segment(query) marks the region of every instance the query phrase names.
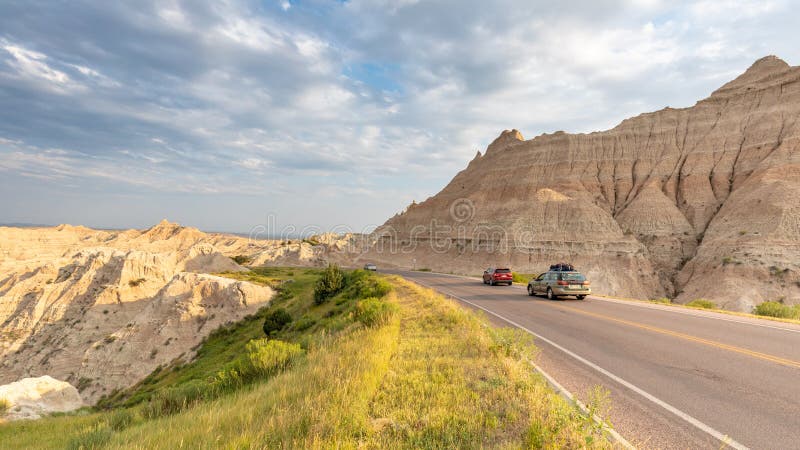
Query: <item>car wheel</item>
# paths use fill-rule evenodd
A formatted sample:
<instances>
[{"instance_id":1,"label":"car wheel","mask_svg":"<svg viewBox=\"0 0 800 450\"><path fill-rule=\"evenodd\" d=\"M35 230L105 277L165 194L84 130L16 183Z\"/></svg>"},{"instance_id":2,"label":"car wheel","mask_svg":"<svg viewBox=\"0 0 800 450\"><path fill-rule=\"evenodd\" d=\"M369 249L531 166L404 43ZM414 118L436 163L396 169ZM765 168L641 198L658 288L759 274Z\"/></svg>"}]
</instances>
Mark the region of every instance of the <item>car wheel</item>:
<instances>
[{"instance_id":1,"label":"car wheel","mask_svg":"<svg viewBox=\"0 0 800 450\"><path fill-rule=\"evenodd\" d=\"M489 284L492 286L496 286L494 285L496 284L494 280L490 280Z\"/></svg>"},{"instance_id":2,"label":"car wheel","mask_svg":"<svg viewBox=\"0 0 800 450\"><path fill-rule=\"evenodd\" d=\"M532 286L530 285L527 286L527 291L529 296L535 296L535 291L534 291Z\"/></svg>"},{"instance_id":3,"label":"car wheel","mask_svg":"<svg viewBox=\"0 0 800 450\"><path fill-rule=\"evenodd\" d=\"M547 290L547 296L548 300L553 300L556 298L553 294L552 289L548 287Z\"/></svg>"},{"instance_id":4,"label":"car wheel","mask_svg":"<svg viewBox=\"0 0 800 450\"><path fill-rule=\"evenodd\" d=\"M577 295L577 299L579 300L583 300L586 296L587 295Z\"/></svg>"}]
</instances>

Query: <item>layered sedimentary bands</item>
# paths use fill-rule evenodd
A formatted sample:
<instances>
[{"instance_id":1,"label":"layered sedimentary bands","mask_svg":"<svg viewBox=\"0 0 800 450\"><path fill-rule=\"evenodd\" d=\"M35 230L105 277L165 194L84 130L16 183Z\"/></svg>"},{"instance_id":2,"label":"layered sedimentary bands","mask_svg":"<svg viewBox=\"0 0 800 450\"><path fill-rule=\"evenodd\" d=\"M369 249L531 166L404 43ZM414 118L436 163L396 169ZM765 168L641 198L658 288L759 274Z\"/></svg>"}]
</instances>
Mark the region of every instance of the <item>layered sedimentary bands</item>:
<instances>
[{"instance_id":1,"label":"layered sedimentary bands","mask_svg":"<svg viewBox=\"0 0 800 450\"><path fill-rule=\"evenodd\" d=\"M274 292L271 288L211 275L215 273L245 270L230 258L260 265L317 265L330 258L335 260L347 239L323 235L312 241L254 240L227 235L209 234L165 221L148 230L102 231L64 225L54 228L0 228L0 386L23 378L47 375L70 383L80 389L84 402L93 403L103 395L135 383L160 365L168 364L177 358L189 359L204 336L224 323L235 321L267 304Z\"/></svg>"},{"instance_id":2,"label":"layered sedimentary bands","mask_svg":"<svg viewBox=\"0 0 800 450\"><path fill-rule=\"evenodd\" d=\"M570 261L588 274L596 292L641 298L670 296L683 303L703 296L729 309L747 310L766 299L800 303L800 153L798 149L800 106L800 70L775 57L768 56L691 108L667 109L629 119L608 131L583 134L556 132L525 141L517 130L506 131L436 195L389 220L376 234L382 237L368 258L393 264L476 274L493 264L508 264L520 272L538 272L554 261Z\"/></svg>"}]
</instances>

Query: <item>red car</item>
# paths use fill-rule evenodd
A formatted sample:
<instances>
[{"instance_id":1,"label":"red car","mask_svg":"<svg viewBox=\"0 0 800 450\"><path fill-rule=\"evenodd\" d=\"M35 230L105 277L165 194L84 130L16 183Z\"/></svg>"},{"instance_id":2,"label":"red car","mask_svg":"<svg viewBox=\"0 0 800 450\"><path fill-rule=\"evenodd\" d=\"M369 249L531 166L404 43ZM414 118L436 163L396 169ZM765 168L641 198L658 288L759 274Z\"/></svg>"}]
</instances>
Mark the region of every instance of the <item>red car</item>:
<instances>
[{"instance_id":1,"label":"red car","mask_svg":"<svg viewBox=\"0 0 800 450\"><path fill-rule=\"evenodd\" d=\"M483 274L483 280L484 284L489 284L493 286L502 283L507 283L508 285L512 285L513 278L511 270L508 268L488 268Z\"/></svg>"}]
</instances>

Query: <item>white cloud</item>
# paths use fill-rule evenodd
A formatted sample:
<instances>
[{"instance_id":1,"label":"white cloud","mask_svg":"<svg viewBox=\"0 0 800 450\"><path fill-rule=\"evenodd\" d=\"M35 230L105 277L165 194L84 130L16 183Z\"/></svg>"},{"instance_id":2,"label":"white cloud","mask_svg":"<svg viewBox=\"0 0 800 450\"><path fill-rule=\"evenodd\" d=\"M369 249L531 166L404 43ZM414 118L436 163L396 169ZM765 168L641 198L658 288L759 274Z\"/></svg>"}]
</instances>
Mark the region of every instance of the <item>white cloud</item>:
<instances>
[{"instance_id":1,"label":"white cloud","mask_svg":"<svg viewBox=\"0 0 800 450\"><path fill-rule=\"evenodd\" d=\"M48 65L47 60L47 55L27 49L21 46L4 41L0 41L0 47L13 57L13 59L6 59L6 63L13 68L14 68L19 76L30 81L37 82L55 92L65 92L69 90L80 88L81 86L73 81L67 74Z\"/></svg>"}]
</instances>

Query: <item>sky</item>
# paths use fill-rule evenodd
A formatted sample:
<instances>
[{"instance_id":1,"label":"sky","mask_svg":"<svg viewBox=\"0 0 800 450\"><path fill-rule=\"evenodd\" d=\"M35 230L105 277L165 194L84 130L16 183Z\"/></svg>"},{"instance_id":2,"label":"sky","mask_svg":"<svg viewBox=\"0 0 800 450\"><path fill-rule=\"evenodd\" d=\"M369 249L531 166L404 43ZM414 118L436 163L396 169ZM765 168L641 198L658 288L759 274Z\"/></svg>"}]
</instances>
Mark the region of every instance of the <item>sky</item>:
<instances>
[{"instance_id":1,"label":"sky","mask_svg":"<svg viewBox=\"0 0 800 450\"><path fill-rule=\"evenodd\" d=\"M662 108L690 106L745 70L758 58L774 53L792 65L800 64L800 29L794 4L779 0L711 0L692 2L649 0L536 1L532 0L336 0L190 1L166 0L115 2L0 0L0 223L79 224L101 228L147 228L164 218L206 230L248 233L255 228L277 233L292 225L300 233L331 230L367 231L408 206L438 192L504 129L518 128L526 138L555 131L588 132L611 128L625 118Z\"/></svg>"}]
</instances>

